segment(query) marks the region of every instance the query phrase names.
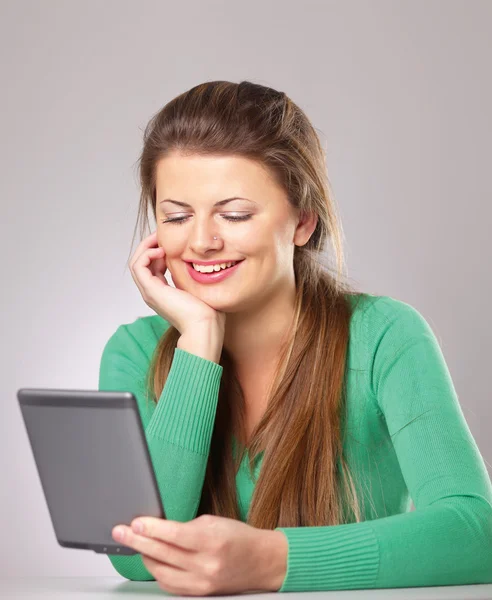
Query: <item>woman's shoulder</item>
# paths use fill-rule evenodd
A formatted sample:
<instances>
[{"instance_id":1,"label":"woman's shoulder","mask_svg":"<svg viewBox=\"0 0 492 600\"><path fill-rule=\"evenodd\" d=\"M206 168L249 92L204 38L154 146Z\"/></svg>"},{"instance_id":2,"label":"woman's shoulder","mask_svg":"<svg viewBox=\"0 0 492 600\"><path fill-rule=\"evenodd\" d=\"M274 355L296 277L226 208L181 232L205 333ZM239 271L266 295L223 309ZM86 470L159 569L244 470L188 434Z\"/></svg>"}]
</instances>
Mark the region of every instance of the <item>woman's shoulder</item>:
<instances>
[{"instance_id":1,"label":"woman's shoulder","mask_svg":"<svg viewBox=\"0 0 492 600\"><path fill-rule=\"evenodd\" d=\"M416 307L405 301L386 295L376 295L365 292L353 295L349 299L353 309L352 316L352 329L356 329L365 335L368 342L377 344L385 333L390 329L397 331L402 338L410 338L425 334L433 333L428 321Z\"/></svg>"}]
</instances>

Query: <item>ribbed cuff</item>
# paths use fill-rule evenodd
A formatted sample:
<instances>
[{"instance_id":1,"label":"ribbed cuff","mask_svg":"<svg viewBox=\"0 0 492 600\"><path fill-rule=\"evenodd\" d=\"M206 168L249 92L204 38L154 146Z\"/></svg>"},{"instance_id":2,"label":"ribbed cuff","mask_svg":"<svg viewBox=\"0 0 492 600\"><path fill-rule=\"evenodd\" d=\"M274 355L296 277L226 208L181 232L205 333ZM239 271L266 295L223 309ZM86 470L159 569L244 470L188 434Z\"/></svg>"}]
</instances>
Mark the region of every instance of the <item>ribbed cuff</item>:
<instances>
[{"instance_id":1,"label":"ribbed cuff","mask_svg":"<svg viewBox=\"0 0 492 600\"><path fill-rule=\"evenodd\" d=\"M146 430L146 435L160 438L172 443L201 454L208 454L212 431L214 424L223 367L219 364L176 347L170 370L160 398L155 408L151 421Z\"/></svg>"},{"instance_id":2,"label":"ribbed cuff","mask_svg":"<svg viewBox=\"0 0 492 600\"><path fill-rule=\"evenodd\" d=\"M335 526L307 527L278 527L274 530L283 532L287 536L288 546L287 571L283 582L278 592L338 590L347 589L366 589L373 588L377 579L379 566L379 547L377 537L369 522L361 522Z\"/></svg>"}]
</instances>

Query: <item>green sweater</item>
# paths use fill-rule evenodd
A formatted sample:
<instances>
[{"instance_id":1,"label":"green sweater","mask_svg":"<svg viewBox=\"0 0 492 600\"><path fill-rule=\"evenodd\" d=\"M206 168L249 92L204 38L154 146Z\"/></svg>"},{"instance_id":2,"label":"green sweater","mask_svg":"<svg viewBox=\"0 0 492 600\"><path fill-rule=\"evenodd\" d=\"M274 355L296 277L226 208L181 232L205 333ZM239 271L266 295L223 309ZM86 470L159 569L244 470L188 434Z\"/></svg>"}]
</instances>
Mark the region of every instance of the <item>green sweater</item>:
<instances>
[{"instance_id":1,"label":"green sweater","mask_svg":"<svg viewBox=\"0 0 492 600\"><path fill-rule=\"evenodd\" d=\"M288 539L287 573L279 592L492 583L492 486L483 459L463 415L454 386L438 342L426 320L414 307L391 297L363 294L351 318L347 362L347 400L344 445L345 457L356 481L359 500L363 503L363 522L330 526L308 527L277 527ZM145 399L145 377L155 347L169 323L158 315L137 318L133 323L120 325L104 346L100 365L99 390L131 391L136 397L165 512L169 519L184 522L195 518L200 500L212 433L223 366L176 347L170 371L157 405ZM141 555L108 555L118 573L131 580L154 580L142 562ZM264 453L257 462L255 481L250 479L245 457L236 479L241 518L244 522Z\"/></svg>"}]
</instances>

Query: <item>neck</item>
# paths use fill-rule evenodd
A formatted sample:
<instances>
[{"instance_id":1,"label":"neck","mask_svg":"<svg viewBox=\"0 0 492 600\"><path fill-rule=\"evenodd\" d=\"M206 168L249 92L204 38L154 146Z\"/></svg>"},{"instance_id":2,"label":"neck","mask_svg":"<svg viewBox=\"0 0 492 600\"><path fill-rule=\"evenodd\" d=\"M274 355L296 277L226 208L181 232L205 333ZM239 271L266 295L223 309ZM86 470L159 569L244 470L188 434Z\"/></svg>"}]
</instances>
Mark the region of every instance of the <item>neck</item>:
<instances>
[{"instance_id":1,"label":"neck","mask_svg":"<svg viewBox=\"0 0 492 600\"><path fill-rule=\"evenodd\" d=\"M291 329L294 315L295 295L295 281L291 280L287 289L278 290L272 297L259 299L255 307L245 311L227 314L224 338L224 347L230 354L239 373L258 369L264 371L274 364L278 359L280 349Z\"/></svg>"}]
</instances>

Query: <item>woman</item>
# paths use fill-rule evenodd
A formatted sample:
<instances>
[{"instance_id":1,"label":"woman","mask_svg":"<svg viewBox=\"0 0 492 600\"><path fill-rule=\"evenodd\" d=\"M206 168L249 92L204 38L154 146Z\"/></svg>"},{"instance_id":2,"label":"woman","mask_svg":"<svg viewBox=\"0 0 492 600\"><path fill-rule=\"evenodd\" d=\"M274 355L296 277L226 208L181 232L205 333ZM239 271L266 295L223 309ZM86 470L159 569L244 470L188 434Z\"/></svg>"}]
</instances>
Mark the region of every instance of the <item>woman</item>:
<instances>
[{"instance_id":1,"label":"woman","mask_svg":"<svg viewBox=\"0 0 492 600\"><path fill-rule=\"evenodd\" d=\"M132 556L109 556L118 573L131 580L156 580L166 592L187 595L224 594L258 590L283 591L428 586L492 582L492 487L483 460L463 416L446 363L430 326L416 308L390 297L357 292L343 280L342 233L326 173L325 156L316 133L305 114L284 93L248 82L215 81L201 84L172 100L148 122L140 161L141 195L139 218L151 208L158 228L140 243L130 262L132 275L145 301L157 313L120 326L105 345L101 361L99 389L130 391L136 396L167 519L141 518L144 529L122 526L124 536L114 538L139 552ZM336 256L336 268L323 264L322 256ZM168 268L175 288L163 277ZM221 267L202 267L206 263L223 263ZM327 241L333 242L333 251L327 253Z\"/></svg>"}]
</instances>

